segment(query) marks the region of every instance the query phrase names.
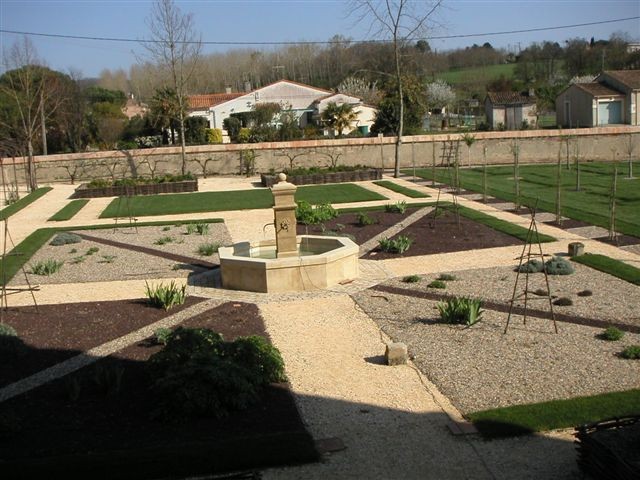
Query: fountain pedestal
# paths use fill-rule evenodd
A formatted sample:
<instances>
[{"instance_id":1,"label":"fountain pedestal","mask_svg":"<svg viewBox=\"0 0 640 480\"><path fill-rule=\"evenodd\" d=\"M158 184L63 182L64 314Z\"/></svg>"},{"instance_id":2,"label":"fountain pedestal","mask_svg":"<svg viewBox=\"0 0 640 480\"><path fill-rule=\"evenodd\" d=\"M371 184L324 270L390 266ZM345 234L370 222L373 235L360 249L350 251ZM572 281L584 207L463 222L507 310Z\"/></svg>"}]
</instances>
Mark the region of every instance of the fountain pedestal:
<instances>
[{"instance_id":1,"label":"fountain pedestal","mask_svg":"<svg viewBox=\"0 0 640 480\"><path fill-rule=\"evenodd\" d=\"M274 222L276 237L276 254L277 258L295 257L298 256L298 251L296 237L296 219L295 214L296 204L294 199L297 186L286 181L286 175L282 173L278 177L280 181L271 188L274 199Z\"/></svg>"}]
</instances>

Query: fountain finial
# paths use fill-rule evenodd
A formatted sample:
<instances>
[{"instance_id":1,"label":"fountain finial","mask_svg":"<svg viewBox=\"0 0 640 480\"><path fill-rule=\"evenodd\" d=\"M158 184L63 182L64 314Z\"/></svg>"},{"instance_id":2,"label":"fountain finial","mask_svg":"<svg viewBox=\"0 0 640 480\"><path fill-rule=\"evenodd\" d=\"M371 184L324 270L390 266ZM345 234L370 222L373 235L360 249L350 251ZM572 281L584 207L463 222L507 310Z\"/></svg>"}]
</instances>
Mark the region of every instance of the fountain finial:
<instances>
[{"instance_id":1,"label":"fountain finial","mask_svg":"<svg viewBox=\"0 0 640 480\"><path fill-rule=\"evenodd\" d=\"M278 174L277 179L278 177L278 182L286 182L287 176L284 172L282 172Z\"/></svg>"}]
</instances>

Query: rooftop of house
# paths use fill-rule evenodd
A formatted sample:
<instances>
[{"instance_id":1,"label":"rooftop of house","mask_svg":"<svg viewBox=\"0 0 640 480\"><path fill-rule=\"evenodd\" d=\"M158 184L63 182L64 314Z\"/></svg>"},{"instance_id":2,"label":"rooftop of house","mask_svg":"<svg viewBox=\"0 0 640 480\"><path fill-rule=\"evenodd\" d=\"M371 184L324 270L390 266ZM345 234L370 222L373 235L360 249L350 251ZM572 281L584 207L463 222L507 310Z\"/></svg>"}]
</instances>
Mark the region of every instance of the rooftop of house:
<instances>
[{"instance_id":1,"label":"rooftop of house","mask_svg":"<svg viewBox=\"0 0 640 480\"><path fill-rule=\"evenodd\" d=\"M640 70L612 70L602 72L607 75L632 89L640 89Z\"/></svg>"},{"instance_id":2,"label":"rooftop of house","mask_svg":"<svg viewBox=\"0 0 640 480\"><path fill-rule=\"evenodd\" d=\"M518 92L510 92L487 92L487 96L493 105L518 105L535 104L536 101L535 97L526 96Z\"/></svg>"},{"instance_id":3,"label":"rooftop of house","mask_svg":"<svg viewBox=\"0 0 640 480\"><path fill-rule=\"evenodd\" d=\"M590 94L595 97L601 97L622 96L622 93L604 84L596 82L592 82L590 83L579 83L573 84L578 88Z\"/></svg>"},{"instance_id":4,"label":"rooftop of house","mask_svg":"<svg viewBox=\"0 0 640 480\"><path fill-rule=\"evenodd\" d=\"M227 101L232 100L241 96L246 95L246 93L215 93L211 94L191 95L188 97L190 109L207 108L223 103Z\"/></svg>"}]
</instances>

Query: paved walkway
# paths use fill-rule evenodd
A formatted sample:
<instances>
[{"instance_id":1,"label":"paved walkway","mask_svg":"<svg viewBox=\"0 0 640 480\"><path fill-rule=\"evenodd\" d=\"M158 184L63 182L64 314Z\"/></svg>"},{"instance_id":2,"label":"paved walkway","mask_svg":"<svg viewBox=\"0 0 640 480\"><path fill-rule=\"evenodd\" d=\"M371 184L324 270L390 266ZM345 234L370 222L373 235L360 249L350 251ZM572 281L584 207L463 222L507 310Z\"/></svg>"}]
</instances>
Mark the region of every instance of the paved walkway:
<instances>
[{"instance_id":1,"label":"paved walkway","mask_svg":"<svg viewBox=\"0 0 640 480\"><path fill-rule=\"evenodd\" d=\"M475 252L453 253L379 261L360 260L360 279L322 291L280 294L265 294L229 291L208 286L216 283L216 271L190 278L190 293L210 298L213 305L223 301L245 301L259 304L273 342L282 352L305 421L316 438L340 437L347 449L332 455L319 464L265 471L265 478L455 478L576 478L575 454L570 433L558 432L501 441L484 442L474 437L452 436L448 428L450 417L456 418L456 411L428 381L410 366L389 368L379 364L387 340L371 319L358 309L349 295L395 276L421 273L442 272L513 264L522 246L487 249ZM142 297L145 281L123 281L90 284L46 285L36 294L40 304ZM271 237L272 212L264 210L139 218L140 221L219 217L224 219L233 239L253 241ZM14 241L18 242L36 229L51 225L46 220L66 204L74 186L56 185L54 190L9 219ZM640 267L640 255L540 223L539 231L555 236L559 241L542 245L547 253L565 253L569 242L582 241L588 252L601 253ZM97 217L111 199L94 199L73 219L55 225L72 226L108 223ZM256 178L217 178L201 180L200 191L253 188ZM525 227L529 226L529 219L460 197L459 203ZM363 186L387 196L389 200L366 203L376 206L403 200L409 203L425 202L425 199L411 199L364 181ZM422 191L436 198L438 190L396 178L397 183ZM10 305L31 304L30 296L10 296ZM127 343L148 332L137 331L121 341ZM110 346L102 345L98 351L108 355ZM441 193L442 202L452 199L448 194ZM340 207L363 206L359 203Z\"/></svg>"}]
</instances>

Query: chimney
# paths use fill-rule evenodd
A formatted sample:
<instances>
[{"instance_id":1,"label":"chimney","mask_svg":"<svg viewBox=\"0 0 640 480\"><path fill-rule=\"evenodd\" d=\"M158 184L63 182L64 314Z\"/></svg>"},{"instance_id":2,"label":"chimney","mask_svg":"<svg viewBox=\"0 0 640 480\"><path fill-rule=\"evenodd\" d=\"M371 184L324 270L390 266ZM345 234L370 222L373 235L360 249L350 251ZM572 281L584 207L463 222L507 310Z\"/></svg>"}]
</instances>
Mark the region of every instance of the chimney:
<instances>
[{"instance_id":1,"label":"chimney","mask_svg":"<svg viewBox=\"0 0 640 480\"><path fill-rule=\"evenodd\" d=\"M228 94L232 93L232 90L230 86L226 86L228 87L225 87L225 93Z\"/></svg>"}]
</instances>

